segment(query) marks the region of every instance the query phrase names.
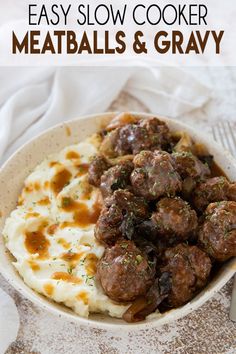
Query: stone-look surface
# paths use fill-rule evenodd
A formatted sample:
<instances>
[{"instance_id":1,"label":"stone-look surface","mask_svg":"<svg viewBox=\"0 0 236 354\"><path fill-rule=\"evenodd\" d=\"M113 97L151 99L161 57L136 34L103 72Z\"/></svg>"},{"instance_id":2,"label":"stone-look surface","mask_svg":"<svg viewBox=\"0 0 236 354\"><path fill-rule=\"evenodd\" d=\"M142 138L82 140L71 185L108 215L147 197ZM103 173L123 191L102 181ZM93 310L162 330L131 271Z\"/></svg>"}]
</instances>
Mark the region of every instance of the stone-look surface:
<instances>
[{"instance_id":1,"label":"stone-look surface","mask_svg":"<svg viewBox=\"0 0 236 354\"><path fill-rule=\"evenodd\" d=\"M137 354L141 353L150 354L154 353L173 354L234 354L236 350L236 324L230 321L228 317L230 298L232 287L232 281L227 284L220 292L198 310L189 315L184 318L173 323L156 329L135 331L134 333L130 332L121 332L120 330L108 332L104 330L86 328L58 318L42 310L21 296L6 284L4 280L0 278L1 285L14 299L17 305L20 315L21 321L21 325L17 340L11 345L5 354L68 354L92 353L105 354Z\"/></svg>"},{"instance_id":2,"label":"stone-look surface","mask_svg":"<svg viewBox=\"0 0 236 354\"><path fill-rule=\"evenodd\" d=\"M68 354L92 353L105 354L160 354L236 354L236 323L231 322L228 315L232 286L232 280L215 296L198 310L175 322L156 329L146 330L141 330L134 332L108 331L88 328L57 318L34 305L19 294L0 276L0 287L11 295L16 303L20 314L21 324L17 339L7 350L7 354ZM236 102L236 69L230 68L220 68L202 69L190 68L189 70L201 80L214 89L212 93L212 99L203 107L182 117L176 117L199 129L204 128L205 132L211 133L211 125L222 119L232 120L236 129L236 112L235 108ZM108 110L143 111L148 112L147 108L123 92ZM158 103L156 111L158 113Z\"/></svg>"}]
</instances>

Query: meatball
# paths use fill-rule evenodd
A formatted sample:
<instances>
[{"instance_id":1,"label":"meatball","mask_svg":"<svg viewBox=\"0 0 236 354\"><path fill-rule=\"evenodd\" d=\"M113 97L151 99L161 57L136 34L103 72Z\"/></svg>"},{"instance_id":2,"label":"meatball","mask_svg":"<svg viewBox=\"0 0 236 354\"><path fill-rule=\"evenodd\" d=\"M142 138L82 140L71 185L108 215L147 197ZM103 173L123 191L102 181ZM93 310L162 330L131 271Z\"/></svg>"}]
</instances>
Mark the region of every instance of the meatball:
<instances>
[{"instance_id":1,"label":"meatball","mask_svg":"<svg viewBox=\"0 0 236 354\"><path fill-rule=\"evenodd\" d=\"M200 290L206 283L210 273L211 267L211 261L207 254L201 250L196 246L189 246L184 244L180 244L165 251L164 258L165 265L161 269L161 275L160 279L169 277L171 280L171 288L167 300L169 306L176 307L183 305L193 297L196 291Z\"/></svg>"},{"instance_id":2,"label":"meatball","mask_svg":"<svg viewBox=\"0 0 236 354\"><path fill-rule=\"evenodd\" d=\"M164 198L160 200L157 204L157 212L153 213L151 218L155 225L157 226L158 234L170 241L182 241L187 239L195 233L198 225L198 221L196 213L189 205L188 203L180 198L176 197L177 198Z\"/></svg>"},{"instance_id":3,"label":"meatball","mask_svg":"<svg viewBox=\"0 0 236 354\"><path fill-rule=\"evenodd\" d=\"M177 170L183 179L190 177L194 179L205 179L205 178L210 176L211 173L208 165L203 163L194 155L190 152L176 152L172 154L172 155L176 163Z\"/></svg>"},{"instance_id":4,"label":"meatball","mask_svg":"<svg viewBox=\"0 0 236 354\"><path fill-rule=\"evenodd\" d=\"M199 183L194 190L192 196L192 200L195 207L200 211L204 211L207 206L212 202L228 200L236 201L236 183L231 183L224 177L215 177L209 179L202 183Z\"/></svg>"},{"instance_id":5,"label":"meatball","mask_svg":"<svg viewBox=\"0 0 236 354\"><path fill-rule=\"evenodd\" d=\"M102 175L101 180L100 188L103 196L105 198L112 194L115 190L120 189L125 189L129 184L130 186L130 176L133 169L133 163L130 161L126 161L110 168Z\"/></svg>"},{"instance_id":6,"label":"meatball","mask_svg":"<svg viewBox=\"0 0 236 354\"><path fill-rule=\"evenodd\" d=\"M130 192L126 190L116 190L113 195L105 200L103 208L96 224L95 231L95 237L100 241L106 244L111 245L115 243L119 238L124 237L131 238L134 232L136 224L147 218L149 214L147 205L144 199L140 197L135 196Z\"/></svg>"},{"instance_id":7,"label":"meatball","mask_svg":"<svg viewBox=\"0 0 236 354\"><path fill-rule=\"evenodd\" d=\"M127 124L123 126L112 131L107 136L102 144L102 150L106 149L110 157L112 154L113 149L113 157L131 154L136 154L143 150L151 150L162 149L166 147L170 139L170 135L168 126L163 122L156 118L151 118L140 120L134 124Z\"/></svg>"},{"instance_id":8,"label":"meatball","mask_svg":"<svg viewBox=\"0 0 236 354\"><path fill-rule=\"evenodd\" d=\"M199 235L199 243L202 249L206 252L212 257L219 261L224 261L236 255L236 202L230 201L222 201L224 202L212 203L206 208L205 214L205 220L200 230Z\"/></svg>"},{"instance_id":9,"label":"meatball","mask_svg":"<svg viewBox=\"0 0 236 354\"><path fill-rule=\"evenodd\" d=\"M115 244L112 248L107 248L97 267L97 276L101 283L103 289L107 296L109 296L112 300L120 302L120 301L127 302L135 300L139 296L145 295L152 284L155 276L155 268L148 260L147 256L143 253L135 245L132 241L121 240Z\"/></svg>"},{"instance_id":10,"label":"meatball","mask_svg":"<svg viewBox=\"0 0 236 354\"><path fill-rule=\"evenodd\" d=\"M88 171L88 181L90 184L95 186L98 187L100 186L101 178L101 177L106 170L110 167L110 165L106 159L102 156L98 155L99 156L95 156L90 164Z\"/></svg>"},{"instance_id":11,"label":"meatball","mask_svg":"<svg viewBox=\"0 0 236 354\"><path fill-rule=\"evenodd\" d=\"M123 155L123 152L129 149L128 153L136 154L143 150L152 150L161 149L166 146L169 139L170 138L169 129L165 123L156 118L151 118L147 119L140 120L137 124L130 124L125 126L120 129L118 142L116 149L119 155Z\"/></svg>"},{"instance_id":12,"label":"meatball","mask_svg":"<svg viewBox=\"0 0 236 354\"><path fill-rule=\"evenodd\" d=\"M136 194L144 197L150 200L154 200L162 196L174 196L177 192L181 190L182 185L180 175L176 172L175 167L175 163L173 159L169 153L162 151L143 151L134 157L134 170L131 175L131 183Z\"/></svg>"}]
</instances>

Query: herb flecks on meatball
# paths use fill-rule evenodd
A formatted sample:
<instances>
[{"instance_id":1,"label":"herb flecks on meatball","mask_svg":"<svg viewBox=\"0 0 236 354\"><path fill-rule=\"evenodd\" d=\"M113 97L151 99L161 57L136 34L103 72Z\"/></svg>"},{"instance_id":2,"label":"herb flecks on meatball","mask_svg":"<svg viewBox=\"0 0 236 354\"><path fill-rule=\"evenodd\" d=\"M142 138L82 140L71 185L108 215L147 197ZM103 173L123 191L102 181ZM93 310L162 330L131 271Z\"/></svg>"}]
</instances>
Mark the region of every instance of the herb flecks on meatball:
<instances>
[{"instance_id":1,"label":"herb flecks on meatball","mask_svg":"<svg viewBox=\"0 0 236 354\"><path fill-rule=\"evenodd\" d=\"M115 244L112 248L107 248L97 267L97 275L104 291L109 297L115 301L122 302L129 302L134 300L139 296L145 295L148 290L154 281L155 269L148 260L147 256L138 249L132 241L121 240Z\"/></svg>"},{"instance_id":2,"label":"herb flecks on meatball","mask_svg":"<svg viewBox=\"0 0 236 354\"><path fill-rule=\"evenodd\" d=\"M228 200L236 201L236 183L230 183L225 177L221 176L222 177L217 177L211 178L202 183L198 184L193 192L192 197L193 203L196 208L200 211L204 211L208 204L221 201Z\"/></svg>"},{"instance_id":3,"label":"herb flecks on meatball","mask_svg":"<svg viewBox=\"0 0 236 354\"><path fill-rule=\"evenodd\" d=\"M182 186L181 180L180 176L176 170L175 162L169 153L162 151L143 151L134 157L133 161L134 165L134 170L131 175L131 182L134 190L137 195L140 195L149 200L154 200L160 197L165 196L175 196L175 194L181 190Z\"/></svg>"},{"instance_id":4,"label":"herb flecks on meatball","mask_svg":"<svg viewBox=\"0 0 236 354\"><path fill-rule=\"evenodd\" d=\"M166 277L168 275L171 279L171 289L168 298L168 304L172 307L177 307L183 305L193 297L195 293L205 286L211 270L211 261L207 254L201 250L196 246L189 246L184 244L180 244L172 248L166 249L163 260L166 264L161 269L161 275Z\"/></svg>"},{"instance_id":5,"label":"herb flecks on meatball","mask_svg":"<svg viewBox=\"0 0 236 354\"><path fill-rule=\"evenodd\" d=\"M204 179L210 176L211 173L208 165L203 163L194 155L190 152L174 152L172 155L176 163L177 170L183 179L190 177L194 179Z\"/></svg>"},{"instance_id":6,"label":"herb flecks on meatball","mask_svg":"<svg viewBox=\"0 0 236 354\"><path fill-rule=\"evenodd\" d=\"M102 175L101 180L100 189L104 198L105 198L113 194L114 191L118 189L125 189L129 184L130 186L130 176L133 169L133 163L130 161L126 161L124 162L116 165L110 168Z\"/></svg>"},{"instance_id":7,"label":"herb flecks on meatball","mask_svg":"<svg viewBox=\"0 0 236 354\"><path fill-rule=\"evenodd\" d=\"M175 242L187 240L191 236L195 233L198 225L198 221L196 213L190 206L187 202L178 197L173 198L164 198L160 200L157 204L157 211L153 213L151 219L156 226L158 234L167 239L171 238Z\"/></svg>"},{"instance_id":8,"label":"herb flecks on meatball","mask_svg":"<svg viewBox=\"0 0 236 354\"><path fill-rule=\"evenodd\" d=\"M199 241L200 245L210 256L219 261L225 261L232 257L236 256L236 202L232 201L222 201L224 202L211 203L207 208L205 212L205 220L200 230L199 235Z\"/></svg>"},{"instance_id":9,"label":"herb flecks on meatball","mask_svg":"<svg viewBox=\"0 0 236 354\"><path fill-rule=\"evenodd\" d=\"M125 151L127 154L127 148L129 153L136 154L143 150L151 150L162 149L166 145L170 137L169 133L169 129L165 123L156 118L150 118L148 119L140 120L137 124L133 124L127 125L121 128L119 132L119 137L116 148L118 155L123 155Z\"/></svg>"},{"instance_id":10,"label":"herb flecks on meatball","mask_svg":"<svg viewBox=\"0 0 236 354\"><path fill-rule=\"evenodd\" d=\"M103 174L110 166L109 162L102 156L100 155L98 155L94 157L90 164L88 172L88 180L91 185L98 187L100 186L101 178L101 177Z\"/></svg>"},{"instance_id":11,"label":"herb flecks on meatball","mask_svg":"<svg viewBox=\"0 0 236 354\"><path fill-rule=\"evenodd\" d=\"M106 244L111 245L115 243L119 238L124 237L130 239L134 232L136 224L147 218L149 214L147 204L143 198L135 196L130 192L126 190L117 190L110 198L105 199L103 208L96 224L95 231L95 237L100 241Z\"/></svg>"}]
</instances>

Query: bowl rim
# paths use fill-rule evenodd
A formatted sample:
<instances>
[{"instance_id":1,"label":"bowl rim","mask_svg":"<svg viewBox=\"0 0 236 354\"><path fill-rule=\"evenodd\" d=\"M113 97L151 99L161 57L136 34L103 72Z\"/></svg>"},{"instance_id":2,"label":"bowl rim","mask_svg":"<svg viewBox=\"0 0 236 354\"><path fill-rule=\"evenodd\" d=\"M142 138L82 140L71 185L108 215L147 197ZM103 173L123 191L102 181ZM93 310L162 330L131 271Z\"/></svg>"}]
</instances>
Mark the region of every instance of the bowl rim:
<instances>
[{"instance_id":1,"label":"bowl rim","mask_svg":"<svg viewBox=\"0 0 236 354\"><path fill-rule=\"evenodd\" d=\"M35 304L46 310L50 313L60 318L65 318L78 324L96 328L111 330L116 328L128 330L137 330L158 327L164 324L172 322L185 316L197 309L213 296L226 284L236 271L236 258L233 258L224 264L222 268L222 275L211 289L207 290L200 296L198 295L186 304L179 308L170 310L158 317L149 321L145 321L134 323L109 323L94 319L81 317L72 311L71 312L65 312L54 306L54 302L45 297L46 301L42 301L41 295L34 291L35 296L34 296L24 288L4 269L0 262L0 272L5 279L18 291L29 300ZM61 122L43 131L32 138L22 145L4 162L0 168L0 175L8 165L13 160L24 150L37 140L53 131L74 123L79 123L89 119L94 120L94 119L102 121L102 119L112 117L122 112L119 111L112 111L103 113L83 115L76 118ZM208 141L208 145L213 147L217 150L222 149L230 164L234 165L236 169L236 161L227 150L224 149L210 137L187 124L175 119L170 118L154 113L136 112L130 111L127 113L146 118L155 116L168 123L168 122L179 125L192 135L201 135L201 140ZM22 278L18 273L18 277L22 280ZM25 285L31 290L34 290L27 286L29 285Z\"/></svg>"}]
</instances>

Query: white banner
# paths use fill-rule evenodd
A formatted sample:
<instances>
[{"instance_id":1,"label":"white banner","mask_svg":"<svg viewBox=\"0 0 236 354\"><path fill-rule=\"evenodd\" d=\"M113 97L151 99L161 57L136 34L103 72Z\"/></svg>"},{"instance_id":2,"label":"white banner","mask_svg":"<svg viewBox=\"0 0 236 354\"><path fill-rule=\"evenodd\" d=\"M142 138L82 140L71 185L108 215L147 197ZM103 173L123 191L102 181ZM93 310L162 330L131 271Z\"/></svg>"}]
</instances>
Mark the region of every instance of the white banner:
<instances>
[{"instance_id":1,"label":"white banner","mask_svg":"<svg viewBox=\"0 0 236 354\"><path fill-rule=\"evenodd\" d=\"M235 0L218 1L214 0L206 0L193 2L189 0L181 1L147 0L143 2L136 0L117 0L113 2L106 0L99 2L95 0L65 0L60 3L54 0L24 0L11 0L7 1L0 0L1 5L0 18L0 65L20 65L24 66L35 65L60 65L68 66L72 65L101 66L115 65L133 66L145 61L152 65L184 65L188 66L205 65L219 66L236 65L236 52L235 48L236 38L236 5Z\"/></svg>"}]
</instances>

